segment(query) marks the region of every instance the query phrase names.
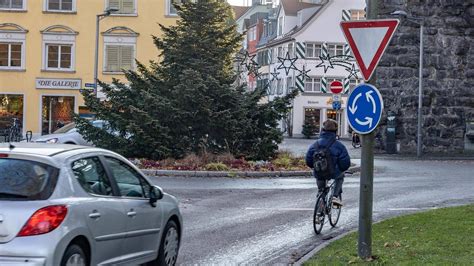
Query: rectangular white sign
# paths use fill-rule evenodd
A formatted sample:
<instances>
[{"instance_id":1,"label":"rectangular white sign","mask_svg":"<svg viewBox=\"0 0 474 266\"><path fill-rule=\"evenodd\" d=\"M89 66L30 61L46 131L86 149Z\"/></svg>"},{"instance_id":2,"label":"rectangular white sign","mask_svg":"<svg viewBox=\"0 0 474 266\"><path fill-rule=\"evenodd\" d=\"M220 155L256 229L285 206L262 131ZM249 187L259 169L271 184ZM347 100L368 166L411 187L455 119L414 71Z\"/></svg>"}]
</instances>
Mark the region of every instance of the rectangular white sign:
<instances>
[{"instance_id":1,"label":"rectangular white sign","mask_svg":"<svg viewBox=\"0 0 474 266\"><path fill-rule=\"evenodd\" d=\"M81 86L82 80L80 79L64 79L44 78L37 78L36 81L36 88L39 89L63 89L74 90L78 90L82 88Z\"/></svg>"}]
</instances>

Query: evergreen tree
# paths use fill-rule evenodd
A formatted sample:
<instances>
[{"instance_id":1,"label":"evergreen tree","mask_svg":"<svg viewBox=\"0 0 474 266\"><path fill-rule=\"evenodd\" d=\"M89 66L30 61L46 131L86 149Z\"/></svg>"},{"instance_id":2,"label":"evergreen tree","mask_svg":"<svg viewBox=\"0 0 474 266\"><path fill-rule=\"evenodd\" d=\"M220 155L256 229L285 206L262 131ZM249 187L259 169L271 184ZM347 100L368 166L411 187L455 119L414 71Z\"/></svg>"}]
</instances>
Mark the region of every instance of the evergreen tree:
<instances>
[{"instance_id":1,"label":"evergreen tree","mask_svg":"<svg viewBox=\"0 0 474 266\"><path fill-rule=\"evenodd\" d=\"M278 122L288 110L290 99L294 97L294 93L266 104L259 103L266 93L264 89L259 89L247 94L244 87L237 87L233 84L236 78L233 68L233 59L243 37L236 32L236 25L231 22L231 8L224 0L201 0L193 2L189 1L175 7L180 17L175 26L166 27L160 24L163 37L153 37L154 42L160 52L160 63L152 62L149 68L137 62L138 67L137 71L127 71L125 75L130 85L125 85L115 79L112 85L100 83L108 101L98 101L91 93L84 92L86 105L95 113L98 119L109 121L106 129L95 128L82 119L76 118L81 134L98 146L118 151L126 156L160 159L168 157L181 157L191 152L209 151L216 152L228 151L238 156L257 159L267 159L274 155L283 136L277 128Z\"/></svg>"}]
</instances>

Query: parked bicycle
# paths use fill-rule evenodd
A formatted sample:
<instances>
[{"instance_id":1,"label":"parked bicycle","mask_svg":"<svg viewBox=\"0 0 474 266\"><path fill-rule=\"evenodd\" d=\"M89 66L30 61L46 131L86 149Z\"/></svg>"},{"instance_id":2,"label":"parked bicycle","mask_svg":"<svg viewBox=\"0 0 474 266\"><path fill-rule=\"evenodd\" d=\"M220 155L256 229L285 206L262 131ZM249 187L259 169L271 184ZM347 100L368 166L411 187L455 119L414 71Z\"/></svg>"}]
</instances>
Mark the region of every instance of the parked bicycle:
<instances>
[{"instance_id":1,"label":"parked bicycle","mask_svg":"<svg viewBox=\"0 0 474 266\"><path fill-rule=\"evenodd\" d=\"M334 194L335 184L334 180L331 181L327 180L326 183L325 188L318 192L318 194L313 216L313 227L316 234L320 234L322 230L323 226L325 222L325 218L327 215L330 225L334 228L338 222L341 212L342 206L333 204L332 200ZM329 181L331 183L328 185Z\"/></svg>"},{"instance_id":2,"label":"parked bicycle","mask_svg":"<svg viewBox=\"0 0 474 266\"><path fill-rule=\"evenodd\" d=\"M11 142L18 142L22 140L22 136L20 127L19 120L18 118L13 118L11 127L9 128L8 135L8 141Z\"/></svg>"}]
</instances>

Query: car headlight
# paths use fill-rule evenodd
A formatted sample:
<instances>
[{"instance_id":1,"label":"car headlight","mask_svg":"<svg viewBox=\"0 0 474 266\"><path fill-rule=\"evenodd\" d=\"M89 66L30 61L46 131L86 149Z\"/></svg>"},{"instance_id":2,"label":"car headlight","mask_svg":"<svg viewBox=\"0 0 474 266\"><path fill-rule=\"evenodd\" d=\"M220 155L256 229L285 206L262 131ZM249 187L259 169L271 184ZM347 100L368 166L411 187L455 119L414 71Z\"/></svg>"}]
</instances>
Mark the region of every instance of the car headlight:
<instances>
[{"instance_id":1,"label":"car headlight","mask_svg":"<svg viewBox=\"0 0 474 266\"><path fill-rule=\"evenodd\" d=\"M53 144L57 143L58 142L58 138L53 138L48 140L47 139L46 143Z\"/></svg>"}]
</instances>

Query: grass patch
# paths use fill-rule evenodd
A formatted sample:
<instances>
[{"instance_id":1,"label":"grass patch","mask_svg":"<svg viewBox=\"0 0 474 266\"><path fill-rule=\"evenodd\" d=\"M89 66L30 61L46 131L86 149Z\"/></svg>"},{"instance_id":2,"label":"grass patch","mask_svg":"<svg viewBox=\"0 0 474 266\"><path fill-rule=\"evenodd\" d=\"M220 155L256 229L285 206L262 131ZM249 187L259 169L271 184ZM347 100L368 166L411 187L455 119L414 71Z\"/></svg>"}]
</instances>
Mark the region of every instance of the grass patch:
<instances>
[{"instance_id":1,"label":"grass patch","mask_svg":"<svg viewBox=\"0 0 474 266\"><path fill-rule=\"evenodd\" d=\"M375 259L371 261L360 260L357 255L357 232L351 234L332 243L303 265L335 265L358 264L368 264L383 265L387 264L416 265L432 264L441 265L474 265L474 205L459 207L438 209L421 213L403 216L387 220L373 225L372 244L372 253Z\"/></svg>"}]
</instances>

